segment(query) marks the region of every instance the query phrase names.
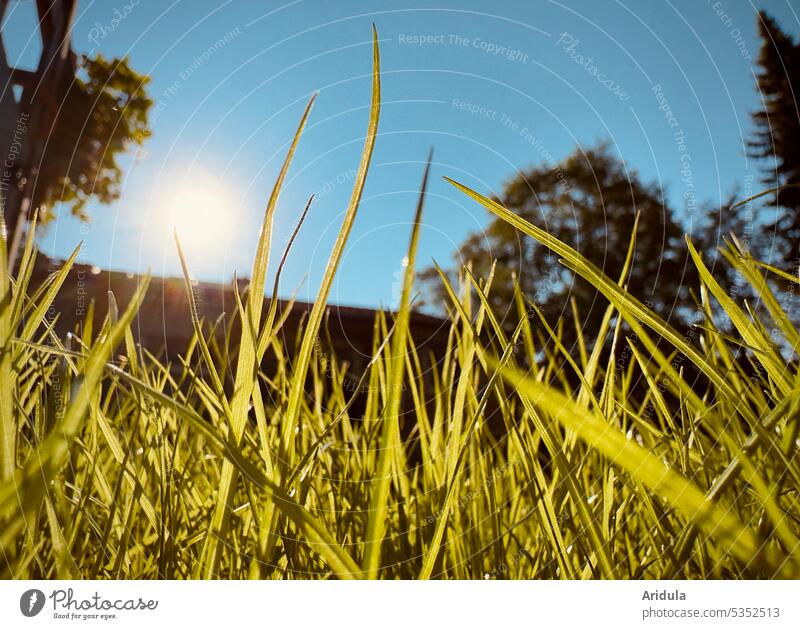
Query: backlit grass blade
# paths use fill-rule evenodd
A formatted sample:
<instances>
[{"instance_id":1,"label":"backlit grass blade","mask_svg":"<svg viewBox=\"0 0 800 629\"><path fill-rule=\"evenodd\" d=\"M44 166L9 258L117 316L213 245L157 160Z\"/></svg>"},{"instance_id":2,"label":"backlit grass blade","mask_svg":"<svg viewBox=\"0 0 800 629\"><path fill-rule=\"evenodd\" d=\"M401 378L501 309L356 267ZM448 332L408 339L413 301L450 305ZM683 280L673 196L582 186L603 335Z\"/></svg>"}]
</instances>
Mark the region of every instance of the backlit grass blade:
<instances>
[{"instance_id":1,"label":"backlit grass blade","mask_svg":"<svg viewBox=\"0 0 800 629\"><path fill-rule=\"evenodd\" d=\"M33 312L27 317L19 337L24 340L31 340L34 334L44 320L46 314L56 296L67 278L80 251L81 245L78 245L56 273L55 274L45 293L38 298Z\"/></svg>"},{"instance_id":2,"label":"backlit grass blade","mask_svg":"<svg viewBox=\"0 0 800 629\"><path fill-rule=\"evenodd\" d=\"M251 275L245 317L241 325L241 337L239 345L229 421L233 438L236 443L240 442L244 431L258 364L256 357L256 339L253 334L260 326L274 215L282 186L314 102L316 96L312 96L305 109L266 207ZM231 506L230 500L235 487L235 468L226 460L223 464L218 494L209 533L204 550L203 573L205 578L216 578L220 555L220 542L225 539ZM272 295L273 302L277 296Z\"/></svg>"},{"instance_id":3,"label":"backlit grass blade","mask_svg":"<svg viewBox=\"0 0 800 629\"><path fill-rule=\"evenodd\" d=\"M364 147L355 179L351 196L344 219L329 259L317 296L308 319L299 350L293 362L291 386L282 428L282 455L287 461L292 459L293 442L300 413L306 378L314 346L318 336L329 293L347 241L353 225L363 191L376 139L380 114L381 93L380 86L380 59L377 35L377 31L373 25L373 53L372 96L370 112Z\"/></svg>"},{"instance_id":4,"label":"backlit grass blade","mask_svg":"<svg viewBox=\"0 0 800 629\"><path fill-rule=\"evenodd\" d=\"M733 486L742 470L742 458L755 452L758 446L762 443L761 432L757 431L753 433L741 447L739 452L733 457L724 470L715 480L707 495L707 499L711 502L716 501L728 490ZM796 422L800 415L800 389L795 388L790 395L784 398L760 420L760 424L764 430L772 430L785 416L794 417ZM686 559L699 531L694 527L688 527L681 535L676 545L677 549L675 554L676 560L667 568L667 577L671 578Z\"/></svg>"},{"instance_id":5,"label":"backlit grass blade","mask_svg":"<svg viewBox=\"0 0 800 629\"><path fill-rule=\"evenodd\" d=\"M22 469L17 471L0 486L0 520L3 531L0 535L0 548L10 552L13 537L24 525L26 516L40 505L49 484L66 460L73 441L78 434L88 414L90 402L101 383L106 364L110 358L114 349L123 338L125 330L134 318L149 283L149 277L144 277L120 320L110 328L102 343L96 344L86 358L82 374L82 381L75 396L65 411L63 417L28 460Z\"/></svg>"},{"instance_id":6,"label":"backlit grass blade","mask_svg":"<svg viewBox=\"0 0 800 629\"><path fill-rule=\"evenodd\" d=\"M729 245L729 249L722 252L726 260L735 268L740 271L747 281L758 293L773 319L794 352L800 351L800 335L770 287L766 279L761 273L756 262L738 241L734 241L736 245Z\"/></svg>"},{"instance_id":7,"label":"backlit grass blade","mask_svg":"<svg viewBox=\"0 0 800 629\"><path fill-rule=\"evenodd\" d=\"M361 569L333 538L328 530L306 510L291 499L286 491L266 476L263 471L243 454L239 446L229 439L224 438L216 433L209 424L192 409L113 366L108 366L116 376L138 391L175 412L180 418L184 420L233 466L242 477L270 494L280 511L297 524L308 538L314 549L324 557L338 577L347 579L358 577Z\"/></svg>"},{"instance_id":8,"label":"backlit grass blade","mask_svg":"<svg viewBox=\"0 0 800 629\"><path fill-rule=\"evenodd\" d=\"M297 354L294 358L286 409L281 418L282 425L279 452L279 460L285 464L294 460L294 441L302 408L303 398L308 371L327 303L327 299L358 209L371 159L377 133L380 110L380 61L377 36L377 31L373 25L373 55L372 100L366 138L361 160L355 179L350 201L341 227L328 262L317 296L308 318ZM276 468L276 481L280 482L288 472L280 464ZM267 523L270 528L269 534L272 535L278 523L274 516L272 521Z\"/></svg>"},{"instance_id":9,"label":"backlit grass blade","mask_svg":"<svg viewBox=\"0 0 800 629\"><path fill-rule=\"evenodd\" d=\"M35 243L38 218L38 211L35 211L27 228L27 233L26 240L22 256L19 263L19 269L14 288L13 304L12 309L12 321L19 321L22 313L25 300L28 294L28 287L33 270L36 257L36 250Z\"/></svg>"},{"instance_id":10,"label":"backlit grass blade","mask_svg":"<svg viewBox=\"0 0 800 629\"><path fill-rule=\"evenodd\" d=\"M720 392L734 402L738 400L738 395L726 380L724 374L719 373L700 352L683 338L675 329L637 299L629 294L599 270L594 264L572 248L509 210L498 203L450 179L445 178L448 182L481 205L519 230L533 238L563 258L563 263L570 269L585 279L608 299L630 323L640 321L653 329L690 359L714 384ZM755 420L754 416L745 405L739 405L738 410L750 421Z\"/></svg>"},{"instance_id":11,"label":"backlit grass blade","mask_svg":"<svg viewBox=\"0 0 800 629\"><path fill-rule=\"evenodd\" d=\"M196 282L192 279L177 232L174 235L176 248L182 269L190 313L191 322L195 332L195 338L200 349L201 354L215 392L221 405L228 415L230 414L223 384L205 337L194 292Z\"/></svg>"},{"instance_id":12,"label":"backlit grass blade","mask_svg":"<svg viewBox=\"0 0 800 629\"><path fill-rule=\"evenodd\" d=\"M455 468L449 483L436 525L432 539L425 553L421 571L417 577L422 580L426 580L431 577L441 546L451 509L452 509L459 486L460 475L465 462L469 444L469 437L463 441L457 452ZM489 381L468 428L468 435L472 435L489 401L494 382L500 372L496 370ZM500 365L504 366L512 357L521 332L521 323L514 332L511 342L506 342L506 347L500 359Z\"/></svg>"},{"instance_id":13,"label":"backlit grass blade","mask_svg":"<svg viewBox=\"0 0 800 629\"><path fill-rule=\"evenodd\" d=\"M562 445L560 434L549 425L544 420L527 398L522 398L522 402L540 434L545 446L552 456L558 469L564 476L564 481L576 507L578 514L587 534L593 543L601 572L607 578L614 578L613 567L607 549L602 541L598 526L586 506L581 492L571 473L571 469ZM447 292L465 324L469 325L469 317L466 311L456 298L444 273L439 269L440 276ZM472 345L487 363L491 364L491 356L484 352L481 345ZM479 334L477 330L472 333L472 338L478 338ZM488 303L488 299L482 298L484 303ZM512 356L512 365L516 366Z\"/></svg>"},{"instance_id":14,"label":"backlit grass blade","mask_svg":"<svg viewBox=\"0 0 800 629\"><path fill-rule=\"evenodd\" d=\"M720 304L738 331L743 341L753 348L756 358L764 367L778 387L785 393L791 390L791 385L786 368L775 347L771 340L760 332L739 307L725 292L706 267L700 255L687 236L686 241L691 256L700 275L701 279Z\"/></svg>"},{"instance_id":15,"label":"backlit grass blade","mask_svg":"<svg viewBox=\"0 0 800 629\"><path fill-rule=\"evenodd\" d=\"M590 412L580 408L573 402L552 388L532 380L516 370L499 366L504 378L515 387L518 393L549 414L566 428L573 430L585 441L646 486L652 492L663 497L675 508L681 511L691 521L703 529L725 549L745 564L762 555L759 541L753 533L728 512L716 506L696 486L665 464L655 456L630 440L621 432ZM767 570L784 578L797 578L800 574L800 567L792 561L784 561L771 553L766 553Z\"/></svg>"},{"instance_id":16,"label":"backlit grass blade","mask_svg":"<svg viewBox=\"0 0 800 629\"><path fill-rule=\"evenodd\" d=\"M410 314L410 299L415 276L415 262L419 238L419 234L432 157L431 150L424 172L418 201L413 222L411 237L406 257L402 290L395 319L394 331L388 360L389 370L388 396L383 413L378 461L372 485L363 563L366 578L376 578L380 567L381 547L386 528L386 514L388 505L391 477L391 464L399 439L399 420L405 367Z\"/></svg>"},{"instance_id":17,"label":"backlit grass blade","mask_svg":"<svg viewBox=\"0 0 800 629\"><path fill-rule=\"evenodd\" d=\"M6 244L7 232L2 211L0 211L0 481L5 481L11 478L16 468L16 424L13 407L13 400L15 393L15 377L12 371L12 350L11 343L13 330L12 309L12 295Z\"/></svg>"}]
</instances>

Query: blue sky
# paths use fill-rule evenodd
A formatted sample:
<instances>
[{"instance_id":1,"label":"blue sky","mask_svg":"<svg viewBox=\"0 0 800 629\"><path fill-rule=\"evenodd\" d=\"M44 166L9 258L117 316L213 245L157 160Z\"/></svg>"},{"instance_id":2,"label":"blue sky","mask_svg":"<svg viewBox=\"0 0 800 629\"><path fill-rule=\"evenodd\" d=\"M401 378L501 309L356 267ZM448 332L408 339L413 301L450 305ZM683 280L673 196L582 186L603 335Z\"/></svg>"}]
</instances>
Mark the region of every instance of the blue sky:
<instances>
[{"instance_id":1,"label":"blue sky","mask_svg":"<svg viewBox=\"0 0 800 629\"><path fill-rule=\"evenodd\" d=\"M65 212L40 238L44 252L62 257L83 239L82 262L125 271L175 275L180 269L168 227L175 221L185 236L191 269L199 278L220 281L248 274L263 208L305 102L316 89L320 94L279 204L275 228L275 263L310 193L318 196L289 260L280 292L313 300L346 206L366 127L369 90L371 23L376 23L381 41L384 103L378 141L361 208L330 300L344 304L390 307L401 270L424 160L431 145L435 150L433 174L421 238L419 264L452 264L454 248L471 232L486 226L488 215L440 179L447 175L488 194L496 192L517 170L604 140L644 178L662 183L673 206L684 208L688 199L717 201L758 171L745 156L744 143L750 131L749 113L759 105L753 74L758 48L755 9L767 9L790 33L800 33L800 20L790 1L632 0L397 2L299 0L291 2L176 0L80 0L73 44L78 52L130 57L132 67L152 77L153 135L141 151L126 158L122 199L111 206L91 205L92 223L83 227ZM32 63L39 43L29 37L28 0L11 3L4 30L12 62Z\"/></svg>"}]
</instances>

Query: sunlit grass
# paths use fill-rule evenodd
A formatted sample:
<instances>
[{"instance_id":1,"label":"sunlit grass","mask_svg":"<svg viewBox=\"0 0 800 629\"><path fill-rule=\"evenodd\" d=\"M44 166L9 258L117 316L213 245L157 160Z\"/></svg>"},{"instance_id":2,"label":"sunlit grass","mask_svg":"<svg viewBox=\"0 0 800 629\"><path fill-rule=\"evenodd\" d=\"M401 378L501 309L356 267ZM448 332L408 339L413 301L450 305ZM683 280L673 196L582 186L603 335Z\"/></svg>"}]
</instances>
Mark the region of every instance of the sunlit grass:
<instances>
[{"instance_id":1,"label":"sunlit grass","mask_svg":"<svg viewBox=\"0 0 800 629\"><path fill-rule=\"evenodd\" d=\"M372 101L363 155L345 217L315 304L292 348L281 333L286 314L263 308L275 205L314 99L304 112L266 210L248 291L236 297L239 323L218 334L191 309L196 334L177 364L166 366L137 346L130 326L146 287L146 278L131 302L118 309L113 299L105 322L88 315L79 333L59 339L47 313L77 254L41 288L29 285L35 252L32 232L16 276L0 266L0 564L1 576L19 578L606 578L799 577L800 573L798 370L794 355L800 335L781 305L780 289L798 278L753 260L733 241L724 255L761 298L763 319L725 295L688 240L687 244L704 285L697 288L704 320L688 337L625 292L625 275L610 279L577 252L487 198L454 182L464 193L556 253L566 267L593 284L609 302L597 342L583 336L574 354L560 342L564 322L545 321L522 294L515 302L520 322L509 335L488 307L493 281L463 272L459 286L445 276L449 333L448 349L428 374L409 324L416 246L425 199L426 170L418 202L398 312L376 315L373 357L363 372L343 376L351 368L325 349L324 307L358 208L377 132L380 104L379 56L375 45ZM363 413L353 414L353 400L363 395ZM729 318L733 329L721 331L716 319ZM190 301L189 264L182 256Z\"/></svg>"}]
</instances>

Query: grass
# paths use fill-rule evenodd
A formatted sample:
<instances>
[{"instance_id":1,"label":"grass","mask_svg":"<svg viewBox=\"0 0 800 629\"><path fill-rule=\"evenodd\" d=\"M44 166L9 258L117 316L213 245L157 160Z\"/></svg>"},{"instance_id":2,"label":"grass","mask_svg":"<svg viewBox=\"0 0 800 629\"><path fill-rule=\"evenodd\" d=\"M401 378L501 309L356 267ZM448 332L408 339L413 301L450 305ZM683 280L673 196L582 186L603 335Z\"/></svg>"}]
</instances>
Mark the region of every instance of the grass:
<instances>
[{"instance_id":1,"label":"grass","mask_svg":"<svg viewBox=\"0 0 800 629\"><path fill-rule=\"evenodd\" d=\"M416 252L429 170L423 176L398 312L376 314L373 358L361 374L348 374L349 366L320 348L327 297L357 212L377 132L380 108L380 62L375 39L373 95L363 155L345 217L314 306L293 348L281 342L284 316L273 307L262 313L273 216L282 184L314 100L306 108L266 209L248 292L237 296L239 326L228 326L223 345L238 348L231 372L215 332L190 309L196 332L177 365L165 365L137 346L130 326L147 287L147 277L121 312L112 297L107 320L95 322L91 310L78 333L60 339L48 311L78 252L41 287L29 286L36 251L32 227L17 274L0 269L0 575L7 578L660 578L800 578L799 441L800 385L794 356L800 336L776 293L798 283L797 276L754 260L732 239L723 255L759 296L758 310L728 297L686 240L700 277L698 308L703 320L688 334L682 334L625 291L625 275L611 279L569 247L480 194L452 181L463 193L554 252L565 266L594 285L608 302L598 342L579 336L578 351L572 353L560 340L567 321L547 322L522 294L516 296L519 324L509 335L488 306L493 277L475 278L466 268L457 287L442 274L448 296L449 348L428 374L409 325ZM351 415L355 395L365 395L364 413ZM194 295L184 261L189 299ZM8 258L3 239L0 266ZM268 358L275 371L261 371Z\"/></svg>"}]
</instances>

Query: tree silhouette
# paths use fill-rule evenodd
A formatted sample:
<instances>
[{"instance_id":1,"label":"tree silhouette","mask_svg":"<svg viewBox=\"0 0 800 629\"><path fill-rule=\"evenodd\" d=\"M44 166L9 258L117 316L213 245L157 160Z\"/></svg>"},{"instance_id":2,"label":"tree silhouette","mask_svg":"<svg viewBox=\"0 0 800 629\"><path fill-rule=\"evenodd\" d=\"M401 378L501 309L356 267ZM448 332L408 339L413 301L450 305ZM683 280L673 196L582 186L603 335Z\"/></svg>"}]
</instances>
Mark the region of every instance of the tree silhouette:
<instances>
[{"instance_id":1,"label":"tree silhouette","mask_svg":"<svg viewBox=\"0 0 800 629\"><path fill-rule=\"evenodd\" d=\"M46 140L47 144L39 170L36 174L32 203L33 208L40 208L42 219L47 220L52 217L51 208L59 202L65 204L73 214L86 220L85 206L92 196L104 203L110 203L119 198L122 172L117 159L132 145L140 145L150 133L147 126L149 110L153 103L145 90L150 78L133 71L126 58L106 60L101 54L94 57L82 57L78 74L73 80L63 82L57 100L58 112Z\"/></svg>"},{"instance_id":2,"label":"tree silhouette","mask_svg":"<svg viewBox=\"0 0 800 629\"><path fill-rule=\"evenodd\" d=\"M620 277L638 211L640 215L634 257L627 283L629 291L663 315L680 319L690 301L688 289L695 280L691 265L687 265L684 231L657 186L643 183L638 175L612 154L608 146L602 144L584 151L578 149L560 163L544 163L519 174L506 184L498 201L511 210L572 246L615 280ZM590 337L596 332L607 302L592 286L563 267L549 250L519 233L505 222L495 218L482 233L475 233L464 242L457 253L458 266L470 265L475 276L487 277L493 261L497 260L490 298L497 312L510 327L515 323L513 291L517 279L525 296L535 302L552 323L571 314L570 298L575 300L584 334ZM435 269L428 269L421 274L437 299L445 300Z\"/></svg>"},{"instance_id":3,"label":"tree silhouette","mask_svg":"<svg viewBox=\"0 0 800 629\"><path fill-rule=\"evenodd\" d=\"M800 186L800 112L797 99L800 95L800 45L787 35L769 15L762 11L759 15L759 32L762 42L757 62L759 67L757 84L764 107L751 115L756 128L749 145L749 155L763 161L762 181L768 189L784 186ZM800 241L800 187L787 187L772 195L772 202L785 210L778 218L774 231L779 237L778 250L787 261L797 257L797 246Z\"/></svg>"}]
</instances>

